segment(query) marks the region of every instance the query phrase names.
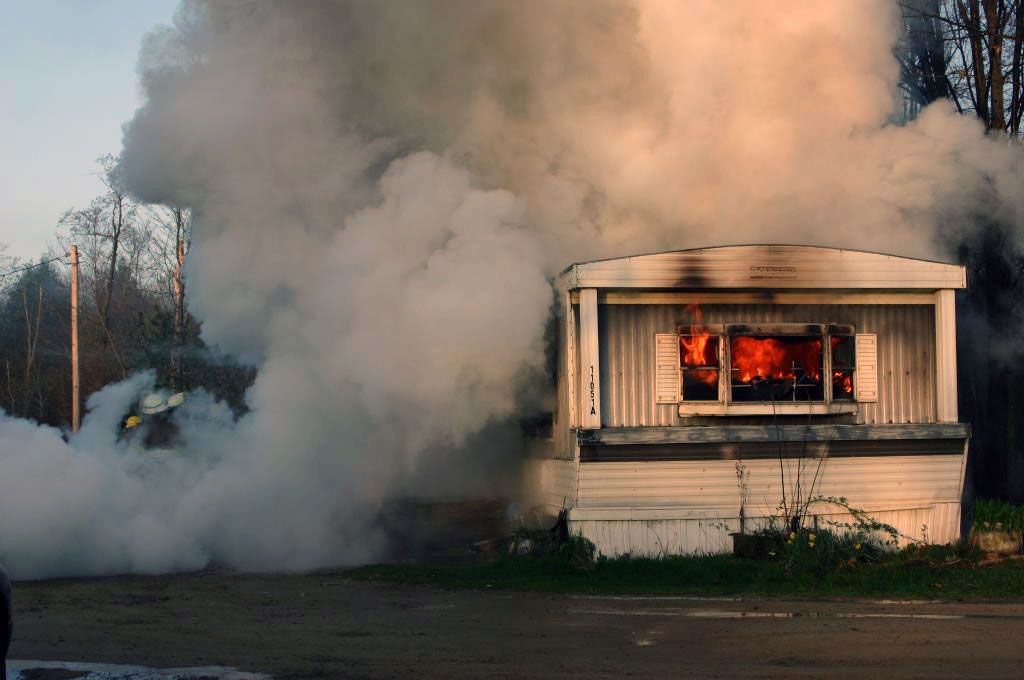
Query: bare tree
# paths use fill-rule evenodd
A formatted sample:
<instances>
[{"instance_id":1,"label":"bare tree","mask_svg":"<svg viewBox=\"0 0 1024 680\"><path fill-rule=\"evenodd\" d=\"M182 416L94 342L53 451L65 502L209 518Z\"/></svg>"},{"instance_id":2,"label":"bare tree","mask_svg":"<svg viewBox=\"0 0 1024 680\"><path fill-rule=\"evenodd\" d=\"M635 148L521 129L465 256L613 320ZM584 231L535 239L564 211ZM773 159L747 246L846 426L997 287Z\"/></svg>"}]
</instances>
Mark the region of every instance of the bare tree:
<instances>
[{"instance_id":1,"label":"bare tree","mask_svg":"<svg viewBox=\"0 0 1024 680\"><path fill-rule=\"evenodd\" d=\"M130 303L125 296L136 290L139 274L149 247L148 225L139 218L139 207L130 197L124 185L121 170L116 158L107 154L98 159L100 170L96 175L106 190L85 209L66 211L59 223L65 231L60 241L78 241L83 267L83 277L90 295L84 296L82 308L91 307L96 312L92 318L100 332L100 341L115 363L122 377L127 375L128 367L118 335L124 335L111 327L112 310L120 295L121 304Z\"/></svg>"},{"instance_id":2,"label":"bare tree","mask_svg":"<svg viewBox=\"0 0 1024 680\"><path fill-rule=\"evenodd\" d=\"M906 0L903 13L903 36L895 51L901 66L900 84L910 109L906 118L913 118L922 107L941 99L951 99L958 104L946 71L952 56L952 48L946 38L947 26L940 16L941 0Z\"/></svg>"},{"instance_id":3,"label":"bare tree","mask_svg":"<svg viewBox=\"0 0 1024 680\"><path fill-rule=\"evenodd\" d=\"M987 130L1018 138L1024 106L1024 71L1021 66L1024 53L1024 14L1021 10L1021 0L901 0L905 37L898 52L903 68L902 85L910 100L922 105L944 98L952 99L959 111L972 113L984 122Z\"/></svg>"},{"instance_id":4,"label":"bare tree","mask_svg":"<svg viewBox=\"0 0 1024 680\"><path fill-rule=\"evenodd\" d=\"M43 307L43 286L41 282L37 284L37 298L33 322L33 315L30 309L29 296L27 287L22 287L21 293L26 329L26 357L24 369L24 382L26 398L25 413L29 412L27 401L31 392L31 383L32 371L38 345L40 325Z\"/></svg>"},{"instance_id":5,"label":"bare tree","mask_svg":"<svg viewBox=\"0 0 1024 680\"><path fill-rule=\"evenodd\" d=\"M191 246L192 222L190 210L179 206L148 206L149 212L153 219L151 250L157 281L166 289L172 301L174 312L174 345L170 357L172 381L175 387L179 387L182 379L180 356L189 329L190 319L185 303L185 291L184 268L186 256Z\"/></svg>"}]
</instances>

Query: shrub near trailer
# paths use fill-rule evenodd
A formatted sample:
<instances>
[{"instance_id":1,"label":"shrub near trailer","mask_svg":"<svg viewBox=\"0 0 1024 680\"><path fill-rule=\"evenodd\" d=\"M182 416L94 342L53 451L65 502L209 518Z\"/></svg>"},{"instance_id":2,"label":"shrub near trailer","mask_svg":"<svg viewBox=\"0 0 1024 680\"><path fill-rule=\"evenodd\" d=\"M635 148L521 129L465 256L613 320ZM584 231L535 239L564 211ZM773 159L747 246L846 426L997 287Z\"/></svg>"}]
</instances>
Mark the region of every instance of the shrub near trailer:
<instances>
[{"instance_id":1,"label":"shrub near trailer","mask_svg":"<svg viewBox=\"0 0 1024 680\"><path fill-rule=\"evenodd\" d=\"M1024 506L1018 506L1005 501L990 499L977 499L972 512L972 527L970 533L970 542L984 552L1003 555L1020 552L1022 547L1022 529L1024 529Z\"/></svg>"}]
</instances>

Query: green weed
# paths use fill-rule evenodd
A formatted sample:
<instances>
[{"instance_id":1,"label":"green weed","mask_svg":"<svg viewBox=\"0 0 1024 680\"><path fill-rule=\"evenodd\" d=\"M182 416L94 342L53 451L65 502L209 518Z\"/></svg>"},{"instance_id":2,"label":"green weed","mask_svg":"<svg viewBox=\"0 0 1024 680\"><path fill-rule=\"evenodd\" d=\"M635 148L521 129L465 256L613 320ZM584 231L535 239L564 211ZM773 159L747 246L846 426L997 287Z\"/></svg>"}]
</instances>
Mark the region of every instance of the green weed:
<instances>
[{"instance_id":1,"label":"green weed","mask_svg":"<svg viewBox=\"0 0 1024 680\"><path fill-rule=\"evenodd\" d=\"M727 554L699 556L667 556L660 558L595 558L589 563L580 558L590 552L584 543L540 555L504 556L490 562L467 565L437 565L413 564L368 566L344 572L350 579L459 588L598 594L727 595L973 599L1024 598L1024 560L1013 560L981 568L966 543L943 546L912 545L902 550L883 550L881 546L869 548L826 533L805 531L785 551L765 560L743 559ZM812 548L810 534L816 533Z\"/></svg>"},{"instance_id":2,"label":"green weed","mask_svg":"<svg viewBox=\"0 0 1024 680\"><path fill-rule=\"evenodd\" d=\"M1024 530L1024 506L1017 505L1004 501L993 499L977 499L971 513L972 522L976 530L992 530L1019 531Z\"/></svg>"}]
</instances>

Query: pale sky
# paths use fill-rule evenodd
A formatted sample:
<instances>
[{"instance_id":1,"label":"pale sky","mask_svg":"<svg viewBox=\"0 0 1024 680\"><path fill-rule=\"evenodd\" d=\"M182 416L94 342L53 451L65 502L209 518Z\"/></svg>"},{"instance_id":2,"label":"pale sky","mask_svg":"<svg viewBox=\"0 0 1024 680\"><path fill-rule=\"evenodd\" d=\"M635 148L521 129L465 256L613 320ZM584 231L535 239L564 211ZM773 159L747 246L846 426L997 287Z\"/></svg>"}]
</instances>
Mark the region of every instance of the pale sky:
<instances>
[{"instance_id":1,"label":"pale sky","mask_svg":"<svg viewBox=\"0 0 1024 680\"><path fill-rule=\"evenodd\" d=\"M36 259L54 241L55 225L65 209L85 206L103 190L94 174L97 156L120 153L121 127L141 103L135 65L142 37L155 26L170 23L179 0L0 0L0 211L0 244L7 244L7 255Z\"/></svg>"}]
</instances>

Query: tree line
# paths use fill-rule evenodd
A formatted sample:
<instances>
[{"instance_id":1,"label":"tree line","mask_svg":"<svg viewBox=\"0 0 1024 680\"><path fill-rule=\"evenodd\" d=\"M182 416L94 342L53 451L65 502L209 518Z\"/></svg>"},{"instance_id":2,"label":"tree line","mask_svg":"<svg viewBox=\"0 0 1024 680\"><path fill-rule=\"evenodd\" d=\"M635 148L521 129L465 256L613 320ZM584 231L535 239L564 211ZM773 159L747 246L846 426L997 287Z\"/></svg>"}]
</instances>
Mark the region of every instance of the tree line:
<instances>
[{"instance_id":1,"label":"tree line","mask_svg":"<svg viewBox=\"0 0 1024 680\"><path fill-rule=\"evenodd\" d=\"M109 155L99 159L97 176L105 189L87 207L66 210L57 225L56 248L40 257L37 263L21 263L9 258L0 258L0 272L12 272L0 280L0 407L8 414L67 429L72 416L69 246L76 243L79 255L79 365L82 404L92 392L141 370L155 370L158 386L181 392L201 387L228 401L238 413L244 409L243 393L255 377L254 370L206 347L200 338L200 326L185 305L183 268L191 242L191 213L186 207L138 203L125 189L117 159Z\"/></svg>"}]
</instances>

